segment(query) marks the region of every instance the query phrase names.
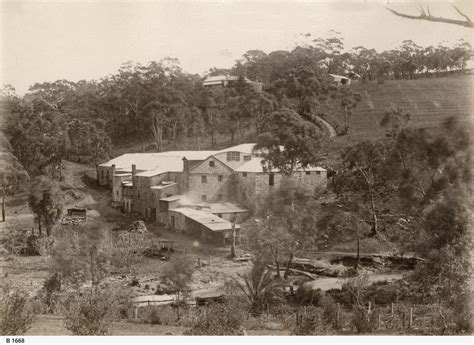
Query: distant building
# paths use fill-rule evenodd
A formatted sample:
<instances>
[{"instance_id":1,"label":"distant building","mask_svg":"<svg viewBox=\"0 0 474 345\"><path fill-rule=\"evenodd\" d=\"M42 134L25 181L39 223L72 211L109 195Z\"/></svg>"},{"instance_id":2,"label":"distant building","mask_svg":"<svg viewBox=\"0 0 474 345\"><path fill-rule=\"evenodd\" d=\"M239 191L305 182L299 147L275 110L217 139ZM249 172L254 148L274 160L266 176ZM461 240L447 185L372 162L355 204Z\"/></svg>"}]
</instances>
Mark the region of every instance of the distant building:
<instances>
[{"instance_id":1,"label":"distant building","mask_svg":"<svg viewBox=\"0 0 474 345\"><path fill-rule=\"evenodd\" d=\"M156 153L143 153L125 154L99 165L98 170L98 184L109 186L112 190L112 204L127 213L137 213L149 220L164 224L173 229L187 233L204 241L226 243L232 237L232 220L236 222L235 231L239 232L239 225L258 204L259 200L279 186L284 175L276 169L269 171L263 168L261 153L253 151L255 144L249 143L235 146L219 151L175 151ZM318 186L325 188L327 183L326 170L320 167L296 168L293 177L312 190Z\"/></svg>"},{"instance_id":2,"label":"distant building","mask_svg":"<svg viewBox=\"0 0 474 345\"><path fill-rule=\"evenodd\" d=\"M349 77L332 74L329 74L329 76L333 79L333 83L337 85L350 85L351 83L351 78Z\"/></svg>"},{"instance_id":3,"label":"distant building","mask_svg":"<svg viewBox=\"0 0 474 345\"><path fill-rule=\"evenodd\" d=\"M235 76L224 75L221 75L217 76L209 76L203 81L203 85L206 87L212 87L219 86L226 87L239 80L239 77ZM246 84L250 85L256 92L262 92L263 88L263 84L258 82L252 81L248 78L244 78Z\"/></svg>"}]
</instances>

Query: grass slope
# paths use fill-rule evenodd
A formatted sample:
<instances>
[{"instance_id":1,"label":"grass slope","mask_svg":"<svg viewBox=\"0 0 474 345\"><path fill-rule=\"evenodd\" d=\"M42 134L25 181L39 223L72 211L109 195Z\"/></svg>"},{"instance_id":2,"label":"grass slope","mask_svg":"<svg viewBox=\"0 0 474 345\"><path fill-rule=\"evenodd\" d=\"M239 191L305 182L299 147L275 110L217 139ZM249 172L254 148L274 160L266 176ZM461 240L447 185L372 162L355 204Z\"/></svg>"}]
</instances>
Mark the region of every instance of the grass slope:
<instances>
[{"instance_id":1,"label":"grass slope","mask_svg":"<svg viewBox=\"0 0 474 345\"><path fill-rule=\"evenodd\" d=\"M351 88L362 95L362 100L354 111L350 121L350 135L354 140L375 139L383 135L383 131L378 124L389 107L399 108L412 114L411 125L418 128L438 128L447 117L456 117L468 126L472 126L472 119L474 107L472 96L474 76L452 76L440 78L409 80L389 80L380 85L374 82L352 84ZM326 119L335 126L338 132L342 131L343 117L341 106L332 103L332 111L326 105L322 111L327 112Z\"/></svg>"}]
</instances>

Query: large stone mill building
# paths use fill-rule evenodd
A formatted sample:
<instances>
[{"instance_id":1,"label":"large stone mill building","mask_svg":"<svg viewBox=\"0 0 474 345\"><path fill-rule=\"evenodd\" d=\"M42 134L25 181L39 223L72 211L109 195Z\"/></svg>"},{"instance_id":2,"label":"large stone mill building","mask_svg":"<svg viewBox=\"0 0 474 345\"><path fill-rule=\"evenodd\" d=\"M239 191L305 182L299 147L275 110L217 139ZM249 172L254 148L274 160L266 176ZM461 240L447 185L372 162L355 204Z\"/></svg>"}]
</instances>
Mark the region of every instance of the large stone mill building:
<instances>
[{"instance_id":1,"label":"large stone mill building","mask_svg":"<svg viewBox=\"0 0 474 345\"><path fill-rule=\"evenodd\" d=\"M149 221L156 221L178 231L183 231L203 240L224 243L232 234L232 222L236 222L235 226L238 232L241 223L258 204L259 199L264 197L269 191L279 186L283 176L278 170L268 171L263 167L261 154L254 151L255 144L249 143L235 146L219 151L174 151L155 153L138 153L124 154L98 166L98 181L100 185L109 186L112 190L112 202L114 207L119 207L128 214L134 213L139 214ZM327 180L326 170L320 167L309 167L305 169L297 169L292 176L312 190L318 186L325 188Z\"/></svg>"}]
</instances>

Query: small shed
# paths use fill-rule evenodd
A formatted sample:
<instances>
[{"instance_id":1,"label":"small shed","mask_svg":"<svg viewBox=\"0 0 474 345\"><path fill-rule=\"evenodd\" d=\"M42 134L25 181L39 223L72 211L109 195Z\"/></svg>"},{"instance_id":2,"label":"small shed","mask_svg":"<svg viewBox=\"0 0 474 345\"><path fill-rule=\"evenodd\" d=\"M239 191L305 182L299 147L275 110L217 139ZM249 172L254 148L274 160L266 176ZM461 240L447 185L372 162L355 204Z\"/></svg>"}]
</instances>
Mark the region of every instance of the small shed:
<instances>
[{"instance_id":1,"label":"small shed","mask_svg":"<svg viewBox=\"0 0 474 345\"><path fill-rule=\"evenodd\" d=\"M332 77L333 81L336 85L350 85L351 83L351 78L344 76L332 74L329 74L330 77Z\"/></svg>"},{"instance_id":2,"label":"small shed","mask_svg":"<svg viewBox=\"0 0 474 345\"><path fill-rule=\"evenodd\" d=\"M208 211L195 209L187 207L181 207L169 210L170 219L169 221L170 227L176 230L185 232L196 238L200 238L204 242L219 243L224 244L229 243L232 237L232 223L213 214ZM238 239L240 231L240 225L236 224L235 226L236 236Z\"/></svg>"}]
</instances>

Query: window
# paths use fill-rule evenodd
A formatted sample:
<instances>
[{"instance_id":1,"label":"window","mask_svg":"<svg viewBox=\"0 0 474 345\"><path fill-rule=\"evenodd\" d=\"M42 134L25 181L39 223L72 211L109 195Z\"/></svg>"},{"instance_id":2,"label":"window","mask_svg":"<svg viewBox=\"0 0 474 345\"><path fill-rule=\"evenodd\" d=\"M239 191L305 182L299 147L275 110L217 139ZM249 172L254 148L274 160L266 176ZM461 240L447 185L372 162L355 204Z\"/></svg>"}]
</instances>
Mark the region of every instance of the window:
<instances>
[{"instance_id":1,"label":"window","mask_svg":"<svg viewBox=\"0 0 474 345\"><path fill-rule=\"evenodd\" d=\"M251 160L251 156L249 155L244 155L243 160L246 161L250 161Z\"/></svg>"},{"instance_id":2,"label":"window","mask_svg":"<svg viewBox=\"0 0 474 345\"><path fill-rule=\"evenodd\" d=\"M218 182L222 182L223 180L223 176L222 175L218 175Z\"/></svg>"},{"instance_id":3,"label":"window","mask_svg":"<svg viewBox=\"0 0 474 345\"><path fill-rule=\"evenodd\" d=\"M166 198L171 197L173 195L171 194L166 194Z\"/></svg>"},{"instance_id":4,"label":"window","mask_svg":"<svg viewBox=\"0 0 474 345\"><path fill-rule=\"evenodd\" d=\"M218 201L222 201L223 197L223 195L222 194L218 194Z\"/></svg>"},{"instance_id":5,"label":"window","mask_svg":"<svg viewBox=\"0 0 474 345\"><path fill-rule=\"evenodd\" d=\"M322 173L320 171L316 171L316 175L320 175Z\"/></svg>"},{"instance_id":6,"label":"window","mask_svg":"<svg viewBox=\"0 0 474 345\"><path fill-rule=\"evenodd\" d=\"M312 173L310 171L306 171L306 175L310 175Z\"/></svg>"},{"instance_id":7,"label":"window","mask_svg":"<svg viewBox=\"0 0 474 345\"><path fill-rule=\"evenodd\" d=\"M243 177L247 177L247 172L243 172L242 175Z\"/></svg>"},{"instance_id":8,"label":"window","mask_svg":"<svg viewBox=\"0 0 474 345\"><path fill-rule=\"evenodd\" d=\"M274 176L275 175L271 174L269 176L269 186L274 186Z\"/></svg>"},{"instance_id":9,"label":"window","mask_svg":"<svg viewBox=\"0 0 474 345\"><path fill-rule=\"evenodd\" d=\"M226 157L227 161L240 161L240 152L227 152Z\"/></svg>"},{"instance_id":10,"label":"window","mask_svg":"<svg viewBox=\"0 0 474 345\"><path fill-rule=\"evenodd\" d=\"M215 167L215 162L213 161L209 161L209 167Z\"/></svg>"},{"instance_id":11,"label":"window","mask_svg":"<svg viewBox=\"0 0 474 345\"><path fill-rule=\"evenodd\" d=\"M202 177L201 175L201 182L203 183L207 183L207 176L203 175Z\"/></svg>"},{"instance_id":12,"label":"window","mask_svg":"<svg viewBox=\"0 0 474 345\"><path fill-rule=\"evenodd\" d=\"M222 218L222 214L218 213L220 214L217 214L218 217Z\"/></svg>"},{"instance_id":13,"label":"window","mask_svg":"<svg viewBox=\"0 0 474 345\"><path fill-rule=\"evenodd\" d=\"M205 202L207 201L207 195L202 195L201 198L202 201Z\"/></svg>"}]
</instances>

